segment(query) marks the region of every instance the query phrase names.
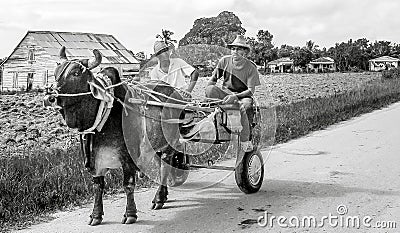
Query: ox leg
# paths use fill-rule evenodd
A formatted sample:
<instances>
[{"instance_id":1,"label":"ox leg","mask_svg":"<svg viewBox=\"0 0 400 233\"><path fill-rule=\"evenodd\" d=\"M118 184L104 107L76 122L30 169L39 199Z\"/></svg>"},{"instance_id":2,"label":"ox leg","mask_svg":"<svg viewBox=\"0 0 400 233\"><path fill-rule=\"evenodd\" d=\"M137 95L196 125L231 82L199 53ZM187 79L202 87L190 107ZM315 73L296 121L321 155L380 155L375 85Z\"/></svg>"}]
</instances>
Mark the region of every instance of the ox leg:
<instances>
[{"instance_id":1,"label":"ox leg","mask_svg":"<svg viewBox=\"0 0 400 233\"><path fill-rule=\"evenodd\" d=\"M127 200L126 211L122 220L123 225L124 224L131 224L136 222L137 220L137 210L134 198L135 178L135 170L129 169L128 169L124 167L123 171L124 173L124 183L123 183L127 198Z\"/></svg>"},{"instance_id":2,"label":"ox leg","mask_svg":"<svg viewBox=\"0 0 400 233\"><path fill-rule=\"evenodd\" d=\"M167 200L168 191L167 184L168 175L169 175L171 168L170 164L171 156L165 153L164 152L161 156L160 175L160 185L152 202L152 209L162 209L164 204Z\"/></svg>"},{"instance_id":3,"label":"ox leg","mask_svg":"<svg viewBox=\"0 0 400 233\"><path fill-rule=\"evenodd\" d=\"M103 197L104 189L105 185L104 176L99 176L97 177L93 177L94 189L95 194L94 207L92 213L90 217L89 225L93 226L101 224L102 220L103 220L102 216L104 215L103 208Z\"/></svg>"}]
</instances>

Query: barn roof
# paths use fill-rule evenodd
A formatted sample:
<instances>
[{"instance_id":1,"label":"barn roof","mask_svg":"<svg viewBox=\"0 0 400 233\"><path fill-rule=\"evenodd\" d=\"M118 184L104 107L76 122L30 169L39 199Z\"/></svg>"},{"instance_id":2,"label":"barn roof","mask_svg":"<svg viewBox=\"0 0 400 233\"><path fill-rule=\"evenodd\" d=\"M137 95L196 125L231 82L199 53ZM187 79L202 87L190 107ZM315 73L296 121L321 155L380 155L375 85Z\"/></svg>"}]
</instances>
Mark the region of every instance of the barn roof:
<instances>
[{"instance_id":1,"label":"barn roof","mask_svg":"<svg viewBox=\"0 0 400 233\"><path fill-rule=\"evenodd\" d=\"M375 62L391 62L400 61L400 59L395 58L388 56L381 56L383 57L379 57L374 59L372 59L368 61Z\"/></svg>"},{"instance_id":2,"label":"barn roof","mask_svg":"<svg viewBox=\"0 0 400 233\"><path fill-rule=\"evenodd\" d=\"M140 63L134 56L132 52L124 47L114 36L105 34L84 33L78 32L65 32L43 31L28 31L24 38L31 37L36 44L44 49L49 54L52 56L58 56L61 47L64 46L67 48L66 52L69 59L91 58L94 57L92 50L97 48L103 57L102 63L118 64L131 63Z\"/></svg>"},{"instance_id":3,"label":"barn roof","mask_svg":"<svg viewBox=\"0 0 400 233\"><path fill-rule=\"evenodd\" d=\"M328 57L321 57L316 59L315 59L310 62L310 64L333 64L334 62L334 60L332 58Z\"/></svg>"}]
</instances>

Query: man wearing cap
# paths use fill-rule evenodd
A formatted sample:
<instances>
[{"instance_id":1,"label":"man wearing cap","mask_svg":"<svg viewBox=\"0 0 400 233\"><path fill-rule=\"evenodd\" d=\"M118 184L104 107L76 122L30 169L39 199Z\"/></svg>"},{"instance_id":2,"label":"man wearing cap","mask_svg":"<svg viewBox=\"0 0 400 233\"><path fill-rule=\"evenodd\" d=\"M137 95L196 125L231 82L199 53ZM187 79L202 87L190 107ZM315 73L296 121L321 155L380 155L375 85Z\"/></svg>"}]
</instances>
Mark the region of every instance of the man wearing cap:
<instances>
[{"instance_id":1,"label":"man wearing cap","mask_svg":"<svg viewBox=\"0 0 400 233\"><path fill-rule=\"evenodd\" d=\"M156 56L158 60L158 63L150 73L151 80L161 80L168 83L172 86L181 90L188 93L191 93L195 86L199 75L198 71L193 67L180 58L172 58L171 53L173 48L173 44L169 42L161 41L156 41L154 45L154 56ZM188 85L185 78L190 77L190 82ZM187 95L183 97L188 97Z\"/></svg>"},{"instance_id":2,"label":"man wearing cap","mask_svg":"<svg viewBox=\"0 0 400 233\"><path fill-rule=\"evenodd\" d=\"M250 124L252 123L254 114L253 105L253 96L256 86L260 85L259 75L255 64L244 56L250 51L250 46L248 45L244 36L239 34L232 43L227 46L231 51L231 55L224 56L219 61L211 77L206 90L206 97L218 99L222 99L224 104L240 102L241 122L243 128L240 134L241 145L243 150L246 152L253 150L253 145L250 139ZM215 85L217 81L222 77L223 81L221 89Z\"/></svg>"}]
</instances>

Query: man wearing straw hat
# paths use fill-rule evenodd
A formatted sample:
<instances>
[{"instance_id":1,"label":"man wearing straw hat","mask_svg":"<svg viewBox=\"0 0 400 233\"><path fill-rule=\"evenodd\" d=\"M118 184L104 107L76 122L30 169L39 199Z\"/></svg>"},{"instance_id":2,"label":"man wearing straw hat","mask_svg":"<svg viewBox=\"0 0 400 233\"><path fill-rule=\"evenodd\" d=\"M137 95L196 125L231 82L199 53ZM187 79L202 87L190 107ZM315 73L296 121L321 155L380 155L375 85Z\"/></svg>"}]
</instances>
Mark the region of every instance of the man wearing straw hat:
<instances>
[{"instance_id":1,"label":"man wearing straw hat","mask_svg":"<svg viewBox=\"0 0 400 233\"><path fill-rule=\"evenodd\" d=\"M246 152L253 150L253 145L250 139L250 124L252 123L254 114L253 105L253 96L256 86L260 85L259 75L255 64L246 58L245 57L250 50L250 46L248 45L244 36L239 34L234 41L227 46L231 51L231 55L225 56L220 59L211 77L206 90L206 98L223 99L222 103L224 104L240 102L241 122L243 128L240 135L241 147ZM223 81L221 89L215 85L217 81L222 77Z\"/></svg>"},{"instance_id":2,"label":"man wearing straw hat","mask_svg":"<svg viewBox=\"0 0 400 233\"><path fill-rule=\"evenodd\" d=\"M198 71L193 67L180 58L172 58L171 55L173 47L174 47L172 43L168 41L156 41L154 44L154 55L158 60L158 64L152 70L149 77L153 80L161 80L180 90L184 97L188 98L195 86L199 75ZM186 78L190 77L190 81L187 85Z\"/></svg>"}]
</instances>

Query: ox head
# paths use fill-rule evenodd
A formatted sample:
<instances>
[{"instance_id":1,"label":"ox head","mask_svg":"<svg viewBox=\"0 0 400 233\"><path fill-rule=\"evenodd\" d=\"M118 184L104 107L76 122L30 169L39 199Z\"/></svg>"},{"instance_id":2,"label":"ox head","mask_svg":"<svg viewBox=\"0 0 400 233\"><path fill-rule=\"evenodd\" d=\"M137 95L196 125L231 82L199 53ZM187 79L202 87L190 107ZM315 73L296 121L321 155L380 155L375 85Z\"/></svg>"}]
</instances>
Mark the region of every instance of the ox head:
<instances>
[{"instance_id":1,"label":"ox head","mask_svg":"<svg viewBox=\"0 0 400 233\"><path fill-rule=\"evenodd\" d=\"M89 82L93 80L94 76L91 70L96 67L101 63L102 57L98 50L93 50L94 60L85 59L77 60L68 60L66 54L66 50L63 46L60 51L60 57L62 62L56 67L55 72L56 83L58 94L60 94L57 98L57 103L61 108L61 113L68 126L72 128L76 128L80 131L90 128L95 120L99 103L99 100L95 99L92 95L79 95L81 94L90 92Z\"/></svg>"}]
</instances>

